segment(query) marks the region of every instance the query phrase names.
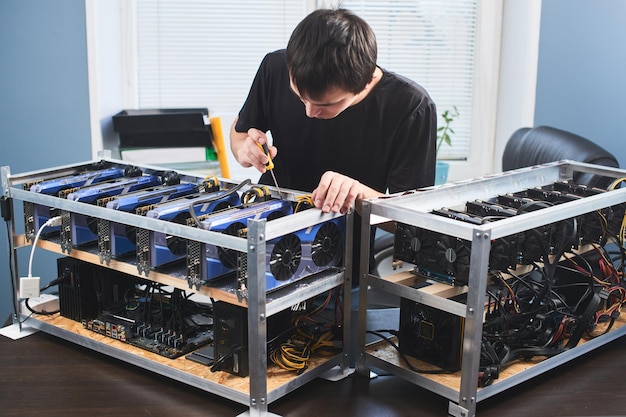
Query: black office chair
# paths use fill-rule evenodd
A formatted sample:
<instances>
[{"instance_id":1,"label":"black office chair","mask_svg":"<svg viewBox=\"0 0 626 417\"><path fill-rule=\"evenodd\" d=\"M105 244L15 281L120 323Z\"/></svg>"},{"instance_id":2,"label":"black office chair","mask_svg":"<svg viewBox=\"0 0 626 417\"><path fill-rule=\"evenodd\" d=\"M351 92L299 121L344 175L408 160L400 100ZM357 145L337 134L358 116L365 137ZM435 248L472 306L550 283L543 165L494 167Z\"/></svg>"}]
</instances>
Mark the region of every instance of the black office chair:
<instances>
[{"instance_id":1,"label":"black office chair","mask_svg":"<svg viewBox=\"0 0 626 417\"><path fill-rule=\"evenodd\" d=\"M567 159L574 161L619 168L619 164L616 158L606 150L588 139L572 133L549 126L540 126L532 128L524 127L515 131L507 142L502 158L502 167L504 171ZM593 187L606 188L613 179L588 173L576 172L573 179L576 183L583 184Z\"/></svg>"}]
</instances>

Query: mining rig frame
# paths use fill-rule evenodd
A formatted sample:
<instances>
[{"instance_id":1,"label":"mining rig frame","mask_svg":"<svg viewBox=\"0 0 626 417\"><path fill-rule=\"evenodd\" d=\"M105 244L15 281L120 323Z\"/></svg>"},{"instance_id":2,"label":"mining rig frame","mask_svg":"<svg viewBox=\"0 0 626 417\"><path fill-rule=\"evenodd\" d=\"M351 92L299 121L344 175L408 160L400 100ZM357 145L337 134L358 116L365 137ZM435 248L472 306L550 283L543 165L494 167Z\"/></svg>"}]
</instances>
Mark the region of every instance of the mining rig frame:
<instances>
[{"instance_id":1,"label":"mining rig frame","mask_svg":"<svg viewBox=\"0 0 626 417\"><path fill-rule=\"evenodd\" d=\"M447 398L449 402L448 414L458 417L475 417L477 403L584 354L625 334L626 326L622 326L624 319L607 333L584 342L569 350L514 370L487 386L479 386L479 367L491 243L500 238L612 206L622 206L626 200L626 188L618 188L611 191L497 221L475 224L432 214L443 207L457 207L475 199L486 200L500 194L512 193L561 181L571 180L576 172L586 172L617 179L625 178L626 171L566 160L502 173L486 177L446 184L391 196L387 198L366 201L363 206L362 229L365 234L362 242L368 242L369 226L385 220L390 220L471 242L471 252L469 256L469 275L466 285L437 282L427 287L415 284L429 281L427 277L411 272L392 272L385 276L377 276L368 272L368 265L361 261L361 288L369 290L360 292L359 299L357 372L368 376L371 370L381 369ZM458 371L442 378L408 367L399 354L382 339L366 343L368 330L366 325L368 298L383 292L456 316L465 322L461 339L462 360ZM361 244L361 260L368 259L369 245ZM463 293L463 303L457 299Z\"/></svg>"},{"instance_id":2,"label":"mining rig frame","mask_svg":"<svg viewBox=\"0 0 626 417\"><path fill-rule=\"evenodd\" d=\"M218 245L244 254L248 272L247 287L243 292L238 282L206 283L193 282L194 293L247 309L248 355L250 365L249 374L246 378L217 371L214 377L207 367L189 360L169 361L148 352L137 351L113 340L87 331L81 326L59 315L28 318L18 310L14 313L12 326L19 332L30 329L42 331L206 391L250 407L243 415L260 416L274 415L267 410L269 404L325 373L333 373L335 377L349 374L348 354L350 347L350 314L343 316L343 348L339 353L313 361L305 372L289 374L280 378L268 377L267 340L267 321L275 315L327 292L342 289L345 311L349 311L351 290L350 269L351 240L344 239L342 263L270 292L265 290L266 258L266 246L272 239L329 221L344 219L346 236L352 233L352 212L345 214L325 214L316 209L306 210L268 222L264 219L252 219L248 221L247 236L234 236L110 209L96 205L84 204L50 195L30 192L23 185L50 178L72 175L95 163L105 162L112 166L124 168L129 163L110 158L110 152L100 152L99 159L20 174L12 174L8 166L1 167L1 177L3 208L12 213L19 213L14 207L17 201L38 204L68 212L165 233L192 241ZM164 271L139 271L135 261L107 259L105 263L97 250L77 247L65 248L56 240L42 239L37 242L37 247L178 289L189 290L193 285L186 276L186 267ZM9 244L12 280L15 290L15 301L19 306L18 248L31 246L33 239L16 232L16 222L7 212L7 226L13 237ZM275 198L293 200L303 193L294 190L266 187ZM203 180L198 174L179 171L181 179L189 181ZM145 165L139 167L146 172L164 172L162 167ZM218 179L225 188L235 187L239 183L226 179Z\"/></svg>"}]
</instances>

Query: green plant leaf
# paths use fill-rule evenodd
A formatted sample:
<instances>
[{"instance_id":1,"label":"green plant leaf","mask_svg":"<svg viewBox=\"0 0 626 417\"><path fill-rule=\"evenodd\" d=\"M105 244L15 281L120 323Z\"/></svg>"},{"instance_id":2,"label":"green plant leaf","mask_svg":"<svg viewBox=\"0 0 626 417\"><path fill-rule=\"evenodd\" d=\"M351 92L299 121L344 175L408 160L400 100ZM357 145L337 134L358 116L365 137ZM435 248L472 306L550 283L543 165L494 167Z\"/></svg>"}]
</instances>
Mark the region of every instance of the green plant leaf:
<instances>
[{"instance_id":1,"label":"green plant leaf","mask_svg":"<svg viewBox=\"0 0 626 417\"><path fill-rule=\"evenodd\" d=\"M451 135L456 133L450 126L454 119L459 116L459 113L456 106L453 106L453 110L447 109L441 114L444 122L443 126L438 126L437 131L436 154L438 155L441 145L445 142L448 146L452 146Z\"/></svg>"}]
</instances>

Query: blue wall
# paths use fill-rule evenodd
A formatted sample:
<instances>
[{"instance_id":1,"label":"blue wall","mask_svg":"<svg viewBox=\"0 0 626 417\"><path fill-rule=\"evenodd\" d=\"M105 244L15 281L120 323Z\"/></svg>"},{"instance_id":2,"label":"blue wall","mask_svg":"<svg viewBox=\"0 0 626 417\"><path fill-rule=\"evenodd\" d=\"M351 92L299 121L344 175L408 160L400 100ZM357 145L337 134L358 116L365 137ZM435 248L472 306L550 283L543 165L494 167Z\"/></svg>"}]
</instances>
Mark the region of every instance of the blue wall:
<instances>
[{"instance_id":1,"label":"blue wall","mask_svg":"<svg viewBox=\"0 0 626 417\"><path fill-rule=\"evenodd\" d=\"M543 0L542 4L535 116L535 125L549 125L573 132L594 141L615 155L622 168L626 168L626 122L626 24L626 0Z\"/></svg>"},{"instance_id":2,"label":"blue wall","mask_svg":"<svg viewBox=\"0 0 626 417\"><path fill-rule=\"evenodd\" d=\"M9 166L12 173L19 173L87 160L91 159L91 146L87 62L85 8L85 0L1 0L0 5L0 139L1 143L0 166ZM1 222L0 232L4 237L0 239L0 327L12 311L8 261L8 251L5 222ZM40 249L35 254L33 276L42 276L42 284L56 277L55 256ZM29 249L23 248L18 251L20 260L19 271L22 276L27 274Z\"/></svg>"}]
</instances>

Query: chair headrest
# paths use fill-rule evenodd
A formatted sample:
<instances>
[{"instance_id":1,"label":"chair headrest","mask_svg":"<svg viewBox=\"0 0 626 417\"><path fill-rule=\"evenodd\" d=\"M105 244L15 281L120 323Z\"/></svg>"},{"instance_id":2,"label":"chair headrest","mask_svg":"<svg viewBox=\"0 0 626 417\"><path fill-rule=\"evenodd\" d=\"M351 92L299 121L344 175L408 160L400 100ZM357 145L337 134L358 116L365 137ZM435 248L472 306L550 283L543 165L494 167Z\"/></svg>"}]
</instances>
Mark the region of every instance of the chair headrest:
<instances>
[{"instance_id":1,"label":"chair headrest","mask_svg":"<svg viewBox=\"0 0 626 417\"><path fill-rule=\"evenodd\" d=\"M504 150L502 162L503 171L567 159L575 161L619 168L618 160L606 150L593 142L581 136L549 126L540 126L533 128L521 128L513 133ZM595 181L592 175L581 173L579 177L573 179L578 182L594 186L586 181Z\"/></svg>"}]
</instances>

